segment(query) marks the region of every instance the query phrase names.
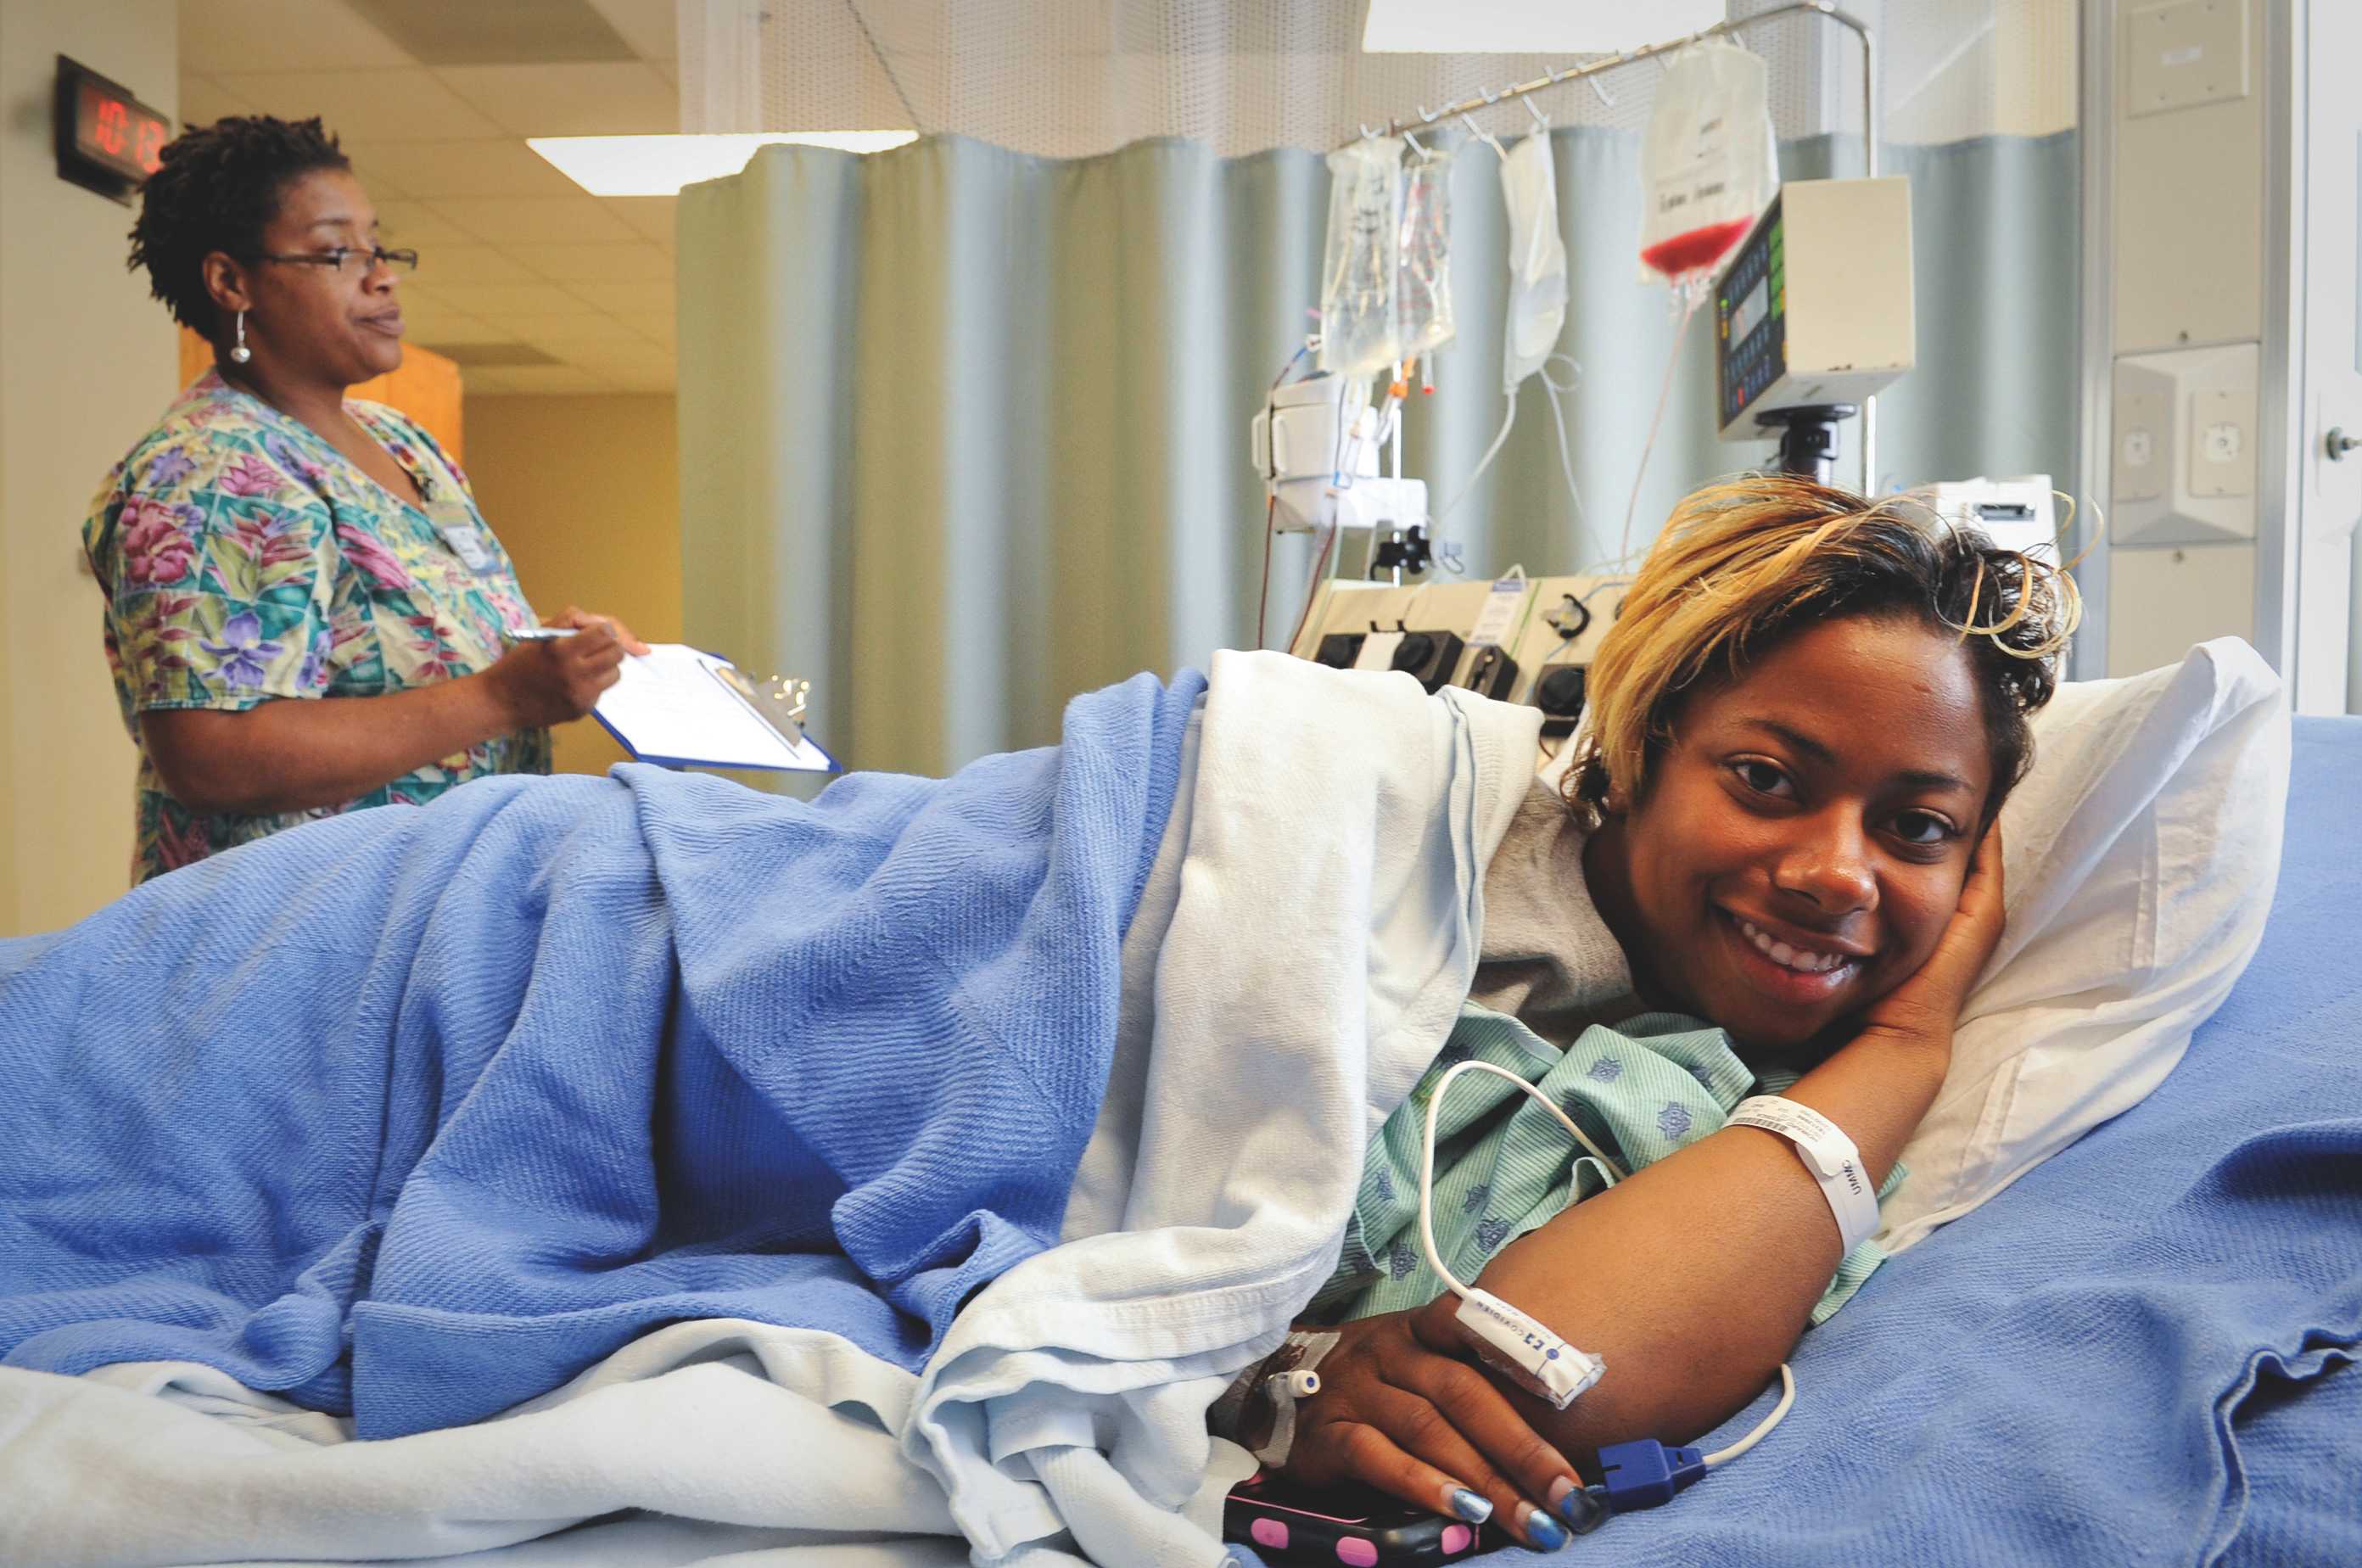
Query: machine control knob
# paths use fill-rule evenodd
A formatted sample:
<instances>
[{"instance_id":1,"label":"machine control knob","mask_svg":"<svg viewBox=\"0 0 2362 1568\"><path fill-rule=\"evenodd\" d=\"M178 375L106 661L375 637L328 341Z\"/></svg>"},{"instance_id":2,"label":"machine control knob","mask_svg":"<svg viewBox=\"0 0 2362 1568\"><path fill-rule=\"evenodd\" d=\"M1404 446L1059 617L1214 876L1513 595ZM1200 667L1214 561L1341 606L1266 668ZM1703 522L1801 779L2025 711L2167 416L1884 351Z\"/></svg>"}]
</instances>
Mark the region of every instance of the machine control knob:
<instances>
[{"instance_id":1,"label":"machine control knob","mask_svg":"<svg viewBox=\"0 0 2362 1568\"><path fill-rule=\"evenodd\" d=\"M1315 656L1315 661L1340 669L1351 668L1354 665L1363 642L1363 634L1330 634L1322 638Z\"/></svg>"},{"instance_id":2,"label":"machine control knob","mask_svg":"<svg viewBox=\"0 0 2362 1568\"><path fill-rule=\"evenodd\" d=\"M1435 652L1434 639L1429 634L1414 632L1404 635L1394 655L1391 667L1394 670L1418 672L1429 662Z\"/></svg>"},{"instance_id":3,"label":"machine control knob","mask_svg":"<svg viewBox=\"0 0 2362 1568\"><path fill-rule=\"evenodd\" d=\"M1547 715L1556 718L1571 718L1580 715L1584 704L1587 668L1582 666L1563 666L1543 672L1537 683L1534 698L1536 705Z\"/></svg>"},{"instance_id":4,"label":"machine control knob","mask_svg":"<svg viewBox=\"0 0 2362 1568\"><path fill-rule=\"evenodd\" d=\"M2340 427L2333 427L2327 432L2324 444L2328 458L2333 461L2342 461L2348 452L2362 445L2362 438L2346 435Z\"/></svg>"}]
</instances>

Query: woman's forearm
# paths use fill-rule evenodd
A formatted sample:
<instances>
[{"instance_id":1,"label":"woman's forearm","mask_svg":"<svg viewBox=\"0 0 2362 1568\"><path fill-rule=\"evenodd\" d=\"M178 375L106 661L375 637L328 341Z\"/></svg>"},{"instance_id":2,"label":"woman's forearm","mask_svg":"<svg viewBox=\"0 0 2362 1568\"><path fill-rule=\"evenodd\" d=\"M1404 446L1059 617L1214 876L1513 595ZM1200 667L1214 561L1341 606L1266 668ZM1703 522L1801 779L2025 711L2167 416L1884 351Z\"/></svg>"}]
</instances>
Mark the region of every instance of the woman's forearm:
<instances>
[{"instance_id":1,"label":"woman's forearm","mask_svg":"<svg viewBox=\"0 0 2362 1568\"><path fill-rule=\"evenodd\" d=\"M351 801L414 771L522 726L495 681L472 676L379 696L271 701L242 712L162 709L141 714L143 739L169 791L193 811L260 815L326 807Z\"/></svg>"},{"instance_id":2,"label":"woman's forearm","mask_svg":"<svg viewBox=\"0 0 2362 1568\"><path fill-rule=\"evenodd\" d=\"M1718 1425L1754 1397L1791 1351L1841 1260L1839 1232L1821 1189L1788 1141L1753 1128L1737 1126L1702 1139L1562 1214L1506 1250L1481 1275L1483 1287L1533 1314L1606 1364L1604 1378L1562 1412L1519 1394L1528 1419L1582 1466L1600 1445L1647 1436L1684 1443ZM1872 1032L1848 1044L1798 1082L1787 1096L1822 1112L1852 1137L1873 1181L1882 1183L1940 1087L1948 1060L1948 1043Z\"/></svg>"}]
</instances>

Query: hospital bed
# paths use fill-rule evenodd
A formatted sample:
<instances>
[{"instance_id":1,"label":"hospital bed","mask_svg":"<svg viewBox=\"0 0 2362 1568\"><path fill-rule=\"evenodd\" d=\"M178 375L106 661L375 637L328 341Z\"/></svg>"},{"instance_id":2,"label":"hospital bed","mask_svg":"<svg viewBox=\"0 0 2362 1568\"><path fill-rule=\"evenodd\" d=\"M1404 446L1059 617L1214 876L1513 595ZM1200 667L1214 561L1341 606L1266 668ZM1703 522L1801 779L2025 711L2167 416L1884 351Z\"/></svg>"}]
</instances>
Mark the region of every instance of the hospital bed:
<instances>
[{"instance_id":1,"label":"hospital bed","mask_svg":"<svg viewBox=\"0 0 2362 1568\"><path fill-rule=\"evenodd\" d=\"M2362 900L2362 718L2297 720L2284 864L2261 951L2163 1087L1957 1223L1884 1265L1852 1304L1798 1347L1796 1408L1758 1450L1658 1510L1615 1518L1564 1555L1620 1564L1826 1562L2362 1563L2362 1368L2351 1364L2362 1330L2362 970L2355 948ZM1760 1404L1702 1443L1712 1449L1755 1423ZM1533 1559L1507 1549L1483 1560L1504 1564Z\"/></svg>"},{"instance_id":2,"label":"hospital bed","mask_svg":"<svg viewBox=\"0 0 2362 1568\"><path fill-rule=\"evenodd\" d=\"M2362 1090L2355 1081L2362 979L2349 955L2356 865L2362 865L2362 720L2298 721L2284 866L2261 950L2232 995L2156 1093L1883 1268L1851 1304L1798 1347L1796 1408L1758 1448L1661 1509L1618 1518L1569 1549L1567 1560L1639 1562L2362 1562L2362 1371L2346 1364L2362 1338ZM241 1540L254 1497L274 1500L274 1558L325 1559L367 1539L379 1558L410 1558L483 1544L478 1562L685 1563L727 1558L822 1563L960 1561L940 1491L902 1463L887 1422L866 1426L789 1386L888 1412L909 1403L907 1374L851 1352L827 1378L796 1377L832 1335L679 1321L619 1352L603 1387L555 1393L535 1409L385 1444L343 1442L327 1417L236 1403L217 1377L167 1402L137 1377L50 1378L34 1390L55 1413L45 1442L16 1446L0 1541L46 1475L52 1517L107 1518L164 1543L144 1562L241 1556L193 1548L193 1516ZM1760 1407L1739 1414L1713 1446L1754 1424ZM557 1518L591 1522L539 1540ZM817 1452L830 1463L798 1474L793 1462Z\"/></svg>"}]
</instances>

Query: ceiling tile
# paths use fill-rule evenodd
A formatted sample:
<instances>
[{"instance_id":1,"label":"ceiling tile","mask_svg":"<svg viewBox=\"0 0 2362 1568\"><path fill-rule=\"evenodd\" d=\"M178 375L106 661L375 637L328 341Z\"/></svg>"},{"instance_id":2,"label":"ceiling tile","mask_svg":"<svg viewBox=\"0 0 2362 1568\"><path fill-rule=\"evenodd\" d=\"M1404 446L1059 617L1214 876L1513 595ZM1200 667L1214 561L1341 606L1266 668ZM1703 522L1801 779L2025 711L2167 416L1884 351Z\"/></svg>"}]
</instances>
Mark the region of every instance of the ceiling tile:
<instances>
[{"instance_id":1,"label":"ceiling tile","mask_svg":"<svg viewBox=\"0 0 2362 1568\"><path fill-rule=\"evenodd\" d=\"M669 299L674 260L668 250L653 243L642 240L623 245L512 246L508 252L543 278L560 282L645 282L663 285L662 295Z\"/></svg>"},{"instance_id":2,"label":"ceiling tile","mask_svg":"<svg viewBox=\"0 0 2362 1568\"><path fill-rule=\"evenodd\" d=\"M591 340L606 338L634 340L646 337L629 325L612 315L593 312L585 307L579 315L512 315L503 318L503 325L519 337L538 344Z\"/></svg>"},{"instance_id":3,"label":"ceiling tile","mask_svg":"<svg viewBox=\"0 0 2362 1568\"><path fill-rule=\"evenodd\" d=\"M466 246L474 243L469 236L413 200L385 200L375 202L381 242L387 246L441 250L455 246Z\"/></svg>"},{"instance_id":4,"label":"ceiling tile","mask_svg":"<svg viewBox=\"0 0 2362 1568\"><path fill-rule=\"evenodd\" d=\"M421 294L414 288L405 287L398 295L403 315L405 339L415 342L437 338L448 340L469 340L489 328L476 317L441 300Z\"/></svg>"},{"instance_id":5,"label":"ceiling tile","mask_svg":"<svg viewBox=\"0 0 2362 1568\"><path fill-rule=\"evenodd\" d=\"M489 246L476 245L436 246L430 250L423 249L415 287L423 286L438 294L448 286L491 283L530 283L537 281L535 274L511 257Z\"/></svg>"},{"instance_id":6,"label":"ceiling tile","mask_svg":"<svg viewBox=\"0 0 2362 1568\"><path fill-rule=\"evenodd\" d=\"M178 9L178 48L182 70L196 73L400 67L416 63L409 54L344 5L315 0L181 0Z\"/></svg>"},{"instance_id":7,"label":"ceiling tile","mask_svg":"<svg viewBox=\"0 0 2362 1568\"><path fill-rule=\"evenodd\" d=\"M349 149L357 160L389 173L410 194L429 198L568 196L584 194L573 182L516 138L468 141L394 141L366 143Z\"/></svg>"},{"instance_id":8,"label":"ceiling tile","mask_svg":"<svg viewBox=\"0 0 2362 1568\"><path fill-rule=\"evenodd\" d=\"M463 395L473 396L509 392L513 390L505 383L505 372L485 368L461 368L461 378Z\"/></svg>"},{"instance_id":9,"label":"ceiling tile","mask_svg":"<svg viewBox=\"0 0 2362 1568\"><path fill-rule=\"evenodd\" d=\"M641 283L579 282L567 285L568 292L596 309L617 314L646 312L673 305L676 296L673 288Z\"/></svg>"},{"instance_id":10,"label":"ceiling tile","mask_svg":"<svg viewBox=\"0 0 2362 1568\"><path fill-rule=\"evenodd\" d=\"M223 89L285 119L320 116L332 132L364 142L404 140L459 140L503 136L502 128L470 107L422 67L402 69L254 73L214 72Z\"/></svg>"},{"instance_id":11,"label":"ceiling tile","mask_svg":"<svg viewBox=\"0 0 2362 1568\"><path fill-rule=\"evenodd\" d=\"M677 343L677 321L671 311L615 313L604 318L616 321L655 342L669 347Z\"/></svg>"},{"instance_id":12,"label":"ceiling tile","mask_svg":"<svg viewBox=\"0 0 2362 1568\"><path fill-rule=\"evenodd\" d=\"M500 384L496 391L502 394L602 392L615 390L601 378L585 370L569 365L565 366L503 369L497 372Z\"/></svg>"},{"instance_id":13,"label":"ceiling tile","mask_svg":"<svg viewBox=\"0 0 2362 1568\"><path fill-rule=\"evenodd\" d=\"M645 237L671 248L675 244L678 198L671 196L606 198L603 204Z\"/></svg>"},{"instance_id":14,"label":"ceiling tile","mask_svg":"<svg viewBox=\"0 0 2362 1568\"><path fill-rule=\"evenodd\" d=\"M556 357L527 343L513 340L474 340L452 338L439 340L425 346L465 370L471 368L508 369L548 365L559 362Z\"/></svg>"},{"instance_id":15,"label":"ceiling tile","mask_svg":"<svg viewBox=\"0 0 2362 1568\"><path fill-rule=\"evenodd\" d=\"M340 148L351 161L352 172L372 201L400 200L414 194L386 170L378 166L367 151L339 138Z\"/></svg>"},{"instance_id":16,"label":"ceiling tile","mask_svg":"<svg viewBox=\"0 0 2362 1568\"><path fill-rule=\"evenodd\" d=\"M249 116L257 112L255 106L229 93L211 78L185 72L180 79L179 116L183 127L206 126L229 116Z\"/></svg>"},{"instance_id":17,"label":"ceiling tile","mask_svg":"<svg viewBox=\"0 0 2362 1568\"><path fill-rule=\"evenodd\" d=\"M627 225L607 211L597 199L579 193L568 197L457 198L429 203L436 214L494 245L565 245L628 242L636 237Z\"/></svg>"},{"instance_id":18,"label":"ceiling tile","mask_svg":"<svg viewBox=\"0 0 2362 1568\"><path fill-rule=\"evenodd\" d=\"M579 309L579 303L556 284L481 283L438 286L436 296L439 302L482 319L489 326L499 329L497 336L514 336L508 325L509 317L562 315Z\"/></svg>"},{"instance_id":19,"label":"ceiling tile","mask_svg":"<svg viewBox=\"0 0 2362 1568\"><path fill-rule=\"evenodd\" d=\"M342 0L424 63L439 66L548 61L626 61L635 57L631 44L583 0Z\"/></svg>"},{"instance_id":20,"label":"ceiling tile","mask_svg":"<svg viewBox=\"0 0 2362 1568\"><path fill-rule=\"evenodd\" d=\"M462 309L439 297L425 295L414 285L404 289L400 298L404 316L404 340L418 343L439 341L487 341L514 337L514 334L502 326Z\"/></svg>"},{"instance_id":21,"label":"ceiling tile","mask_svg":"<svg viewBox=\"0 0 2362 1568\"><path fill-rule=\"evenodd\" d=\"M655 68L641 61L615 62L498 66L444 67L436 72L440 81L476 109L516 136L675 135L681 130L678 92Z\"/></svg>"},{"instance_id":22,"label":"ceiling tile","mask_svg":"<svg viewBox=\"0 0 2362 1568\"><path fill-rule=\"evenodd\" d=\"M671 374L675 360L673 351L635 337L538 340L535 344L569 364L603 375L655 376Z\"/></svg>"},{"instance_id":23,"label":"ceiling tile","mask_svg":"<svg viewBox=\"0 0 2362 1568\"><path fill-rule=\"evenodd\" d=\"M589 0L590 4L643 59L670 62L678 53L677 0Z\"/></svg>"}]
</instances>

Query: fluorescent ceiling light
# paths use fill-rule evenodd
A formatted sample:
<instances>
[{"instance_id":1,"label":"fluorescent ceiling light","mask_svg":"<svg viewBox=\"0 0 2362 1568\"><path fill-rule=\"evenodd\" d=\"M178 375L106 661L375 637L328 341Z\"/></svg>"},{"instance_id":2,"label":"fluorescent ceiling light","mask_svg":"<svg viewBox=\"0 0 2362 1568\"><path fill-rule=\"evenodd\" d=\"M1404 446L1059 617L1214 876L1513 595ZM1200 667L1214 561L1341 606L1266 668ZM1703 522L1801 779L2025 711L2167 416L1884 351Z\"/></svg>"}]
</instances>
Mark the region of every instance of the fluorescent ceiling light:
<instances>
[{"instance_id":1,"label":"fluorescent ceiling light","mask_svg":"<svg viewBox=\"0 0 2362 1568\"><path fill-rule=\"evenodd\" d=\"M588 192L598 196L672 196L687 184L738 173L761 146L775 144L817 146L856 153L881 151L916 140L917 131L908 129L723 135L562 137L527 138L529 147Z\"/></svg>"},{"instance_id":2,"label":"fluorescent ceiling light","mask_svg":"<svg viewBox=\"0 0 2362 1568\"><path fill-rule=\"evenodd\" d=\"M1588 54L1616 52L1686 36L1726 20L1725 0L1371 0L1362 48L1368 52Z\"/></svg>"}]
</instances>

